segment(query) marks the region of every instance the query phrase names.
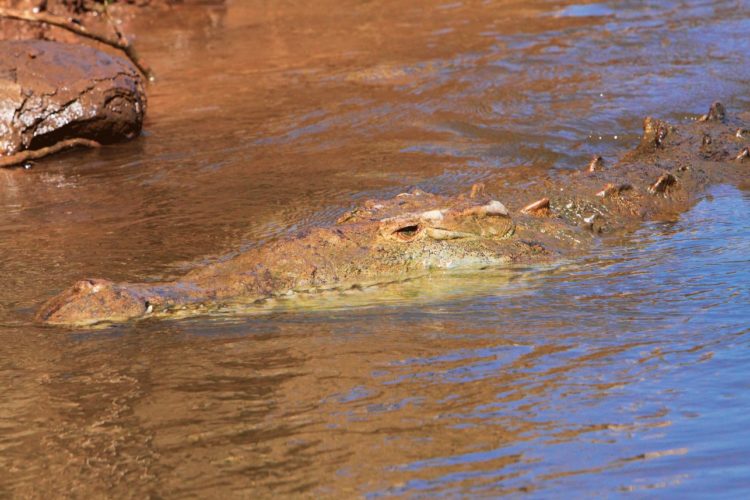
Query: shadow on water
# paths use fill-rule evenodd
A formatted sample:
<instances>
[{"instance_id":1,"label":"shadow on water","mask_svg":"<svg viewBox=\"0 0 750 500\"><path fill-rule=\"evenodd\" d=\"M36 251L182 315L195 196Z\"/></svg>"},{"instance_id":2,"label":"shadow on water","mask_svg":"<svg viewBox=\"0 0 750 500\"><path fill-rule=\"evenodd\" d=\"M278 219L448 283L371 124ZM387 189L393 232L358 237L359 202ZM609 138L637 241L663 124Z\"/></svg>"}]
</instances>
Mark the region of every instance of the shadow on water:
<instances>
[{"instance_id":1,"label":"shadow on water","mask_svg":"<svg viewBox=\"0 0 750 500\"><path fill-rule=\"evenodd\" d=\"M735 109L747 109L748 10L743 2L410 2L243 3L179 7L157 21L140 21L138 43L161 78L152 89L145 137L121 146L62 155L31 168L0 173L0 496L219 496L457 496L528 492L539 497L629 492L683 495L748 494L747 428L750 310L748 192L721 186L676 222L647 225L636 234L603 243L590 257L548 268L426 278L380 289L289 299L255 311L173 321L145 321L92 332L72 332L34 326L29 319L41 300L84 275L131 281L174 277L194 266L312 225L329 223L359 198L395 194L411 183L443 194L457 192L503 168L516 181L554 169L578 168L595 152L613 159L633 144L646 112L676 120L693 117L716 97Z\"/></svg>"}]
</instances>

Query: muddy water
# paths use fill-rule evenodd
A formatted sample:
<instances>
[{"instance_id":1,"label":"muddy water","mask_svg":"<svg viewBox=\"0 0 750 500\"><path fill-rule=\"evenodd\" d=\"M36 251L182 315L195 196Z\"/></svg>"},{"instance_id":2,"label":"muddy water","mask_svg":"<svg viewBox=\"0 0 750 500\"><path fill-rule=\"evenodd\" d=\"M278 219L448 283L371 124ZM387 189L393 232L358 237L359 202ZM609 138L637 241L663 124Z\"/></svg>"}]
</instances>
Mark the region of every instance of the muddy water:
<instances>
[{"instance_id":1,"label":"muddy water","mask_svg":"<svg viewBox=\"0 0 750 500\"><path fill-rule=\"evenodd\" d=\"M555 169L579 168L595 152L612 159L633 145L646 112L675 120L690 118L719 97L732 109L750 110L750 10L747 2L406 2L316 1L236 2L181 7L135 26L141 51L157 72L144 137L123 146L63 155L27 170L0 171L0 497L51 497L66 492L79 497L460 496L526 492L538 497L624 494L744 496L750 493L750 390L750 194L741 188L720 186L678 221L647 225L633 236L603 243L589 258L545 269L439 277L387 288L290 302L255 311L179 321L143 322L88 333L34 327L29 320L39 302L83 275L135 281L174 277L194 266L308 226L329 222L363 196L395 194L409 185L451 194L501 170L517 181Z\"/></svg>"}]
</instances>

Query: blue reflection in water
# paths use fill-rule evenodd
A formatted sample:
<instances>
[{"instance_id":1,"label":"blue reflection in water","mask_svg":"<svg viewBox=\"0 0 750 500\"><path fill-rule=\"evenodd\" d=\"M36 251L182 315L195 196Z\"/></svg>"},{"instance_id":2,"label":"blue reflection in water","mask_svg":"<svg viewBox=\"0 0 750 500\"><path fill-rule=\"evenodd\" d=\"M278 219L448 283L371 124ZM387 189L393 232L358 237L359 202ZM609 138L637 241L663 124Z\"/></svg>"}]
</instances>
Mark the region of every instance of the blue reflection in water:
<instances>
[{"instance_id":1,"label":"blue reflection in water","mask_svg":"<svg viewBox=\"0 0 750 500\"><path fill-rule=\"evenodd\" d=\"M436 357L408 359L426 384L452 384L458 381L470 382L494 370L498 389L495 400L439 415L461 428L486 427L488 440L475 443L478 450L396 464L393 471L408 471L413 477L396 487L370 493L370 497L394 495L451 495L528 491L543 497L582 493L611 495L620 492L662 489L678 495L700 495L718 492L732 496L750 489L750 440L748 433L750 402L750 254L750 195L722 185L678 222L653 224L643 229L626 245L601 249L600 253L572 273L551 274L522 307L484 297L482 307L472 309L471 318L494 330L502 319L492 314L513 312L512 325L526 324L526 334L517 339L525 345L509 346L495 352L459 350ZM543 361L525 364L517 361L546 345L557 346L543 355ZM558 327L550 327L550 317L537 317L538 310L555 311ZM461 356L467 361L458 368L441 369L441 365L454 364Z\"/></svg>"}]
</instances>

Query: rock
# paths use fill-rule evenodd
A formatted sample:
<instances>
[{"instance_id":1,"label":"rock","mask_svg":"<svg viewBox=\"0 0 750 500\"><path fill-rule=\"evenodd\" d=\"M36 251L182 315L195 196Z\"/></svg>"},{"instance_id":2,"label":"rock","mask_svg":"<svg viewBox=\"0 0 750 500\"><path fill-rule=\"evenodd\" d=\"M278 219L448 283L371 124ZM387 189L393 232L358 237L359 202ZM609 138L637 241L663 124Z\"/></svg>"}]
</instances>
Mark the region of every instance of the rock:
<instances>
[{"instance_id":1,"label":"rock","mask_svg":"<svg viewBox=\"0 0 750 500\"><path fill-rule=\"evenodd\" d=\"M82 143L93 141L105 144L131 139L140 133L146 106L146 101L142 77L129 62L88 46L36 40L20 41L0 41L0 162L26 150L42 150L70 140L82 139Z\"/></svg>"}]
</instances>

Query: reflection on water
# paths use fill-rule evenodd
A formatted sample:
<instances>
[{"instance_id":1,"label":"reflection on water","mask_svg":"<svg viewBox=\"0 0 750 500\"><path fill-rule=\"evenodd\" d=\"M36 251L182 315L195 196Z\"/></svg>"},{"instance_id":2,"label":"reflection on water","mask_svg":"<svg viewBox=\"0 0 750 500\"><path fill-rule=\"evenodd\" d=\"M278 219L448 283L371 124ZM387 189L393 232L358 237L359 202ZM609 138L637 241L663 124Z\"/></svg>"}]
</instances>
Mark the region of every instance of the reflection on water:
<instances>
[{"instance_id":1,"label":"reflection on water","mask_svg":"<svg viewBox=\"0 0 750 500\"><path fill-rule=\"evenodd\" d=\"M682 120L718 96L735 109L747 109L748 9L744 2L530 2L315 2L229 2L224 6L184 6L140 29L139 46L161 79L152 87L146 136L127 145L63 155L28 170L0 171L0 495L47 497L65 490L76 496L420 496L530 492L544 498L564 492L610 495L628 491L672 494L748 494L747 385L750 353L749 196L743 191L721 186L676 223L649 225L633 236L605 243L587 259L551 267L431 278L378 289L272 304L260 311L178 321L144 322L91 332L74 333L34 327L28 318L41 300L83 275L142 281L178 275L191 266L311 225L330 222L361 196L393 194L409 184L452 193L502 168L513 182L557 168L577 168L594 152L614 157L633 144L644 113Z\"/></svg>"}]
</instances>

